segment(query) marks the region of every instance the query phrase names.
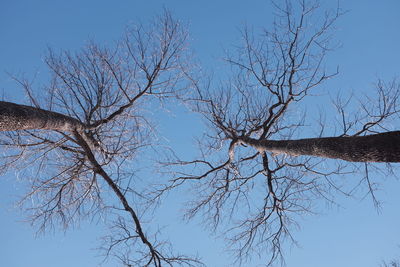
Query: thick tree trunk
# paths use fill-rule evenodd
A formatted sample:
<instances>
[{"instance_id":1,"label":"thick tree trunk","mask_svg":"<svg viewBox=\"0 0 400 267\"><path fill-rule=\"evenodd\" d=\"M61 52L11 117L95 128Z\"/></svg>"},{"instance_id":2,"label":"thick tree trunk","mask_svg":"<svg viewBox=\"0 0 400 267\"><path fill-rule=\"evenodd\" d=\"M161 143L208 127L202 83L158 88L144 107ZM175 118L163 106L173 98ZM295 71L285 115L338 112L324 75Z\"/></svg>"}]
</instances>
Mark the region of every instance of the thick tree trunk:
<instances>
[{"instance_id":1,"label":"thick tree trunk","mask_svg":"<svg viewBox=\"0 0 400 267\"><path fill-rule=\"evenodd\" d=\"M239 139L240 141L259 150L270 151L276 153L284 153L296 156L303 155L307 155L327 158L340 159L355 162L400 162L400 131L389 132L365 136L313 138L294 140L259 140L247 137Z\"/></svg>"},{"instance_id":2,"label":"thick tree trunk","mask_svg":"<svg viewBox=\"0 0 400 267\"><path fill-rule=\"evenodd\" d=\"M85 128L83 124L76 119L59 113L28 106L8 102L0 101L0 131L9 131L22 130L39 129L50 130L67 131L72 132L76 130L81 130Z\"/></svg>"}]
</instances>

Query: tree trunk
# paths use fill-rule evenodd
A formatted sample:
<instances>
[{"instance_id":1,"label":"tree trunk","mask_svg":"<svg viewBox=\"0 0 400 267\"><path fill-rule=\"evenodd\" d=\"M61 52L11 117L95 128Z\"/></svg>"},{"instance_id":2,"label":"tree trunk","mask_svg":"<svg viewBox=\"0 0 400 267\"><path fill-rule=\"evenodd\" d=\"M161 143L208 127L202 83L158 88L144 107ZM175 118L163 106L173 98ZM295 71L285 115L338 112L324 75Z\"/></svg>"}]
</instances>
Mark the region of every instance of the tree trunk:
<instances>
[{"instance_id":1,"label":"tree trunk","mask_svg":"<svg viewBox=\"0 0 400 267\"><path fill-rule=\"evenodd\" d=\"M247 137L239 138L242 143L252 146L257 149L279 153L284 153L295 156L306 155L328 158L339 159L354 162L400 162L400 131L388 132L364 136L342 137L311 138L295 140L259 140Z\"/></svg>"},{"instance_id":2,"label":"tree trunk","mask_svg":"<svg viewBox=\"0 0 400 267\"><path fill-rule=\"evenodd\" d=\"M8 102L0 101L0 131L6 131L25 130L36 129L55 130L72 132L75 130L83 129L86 127L79 121L71 117L59 113L28 106Z\"/></svg>"}]
</instances>

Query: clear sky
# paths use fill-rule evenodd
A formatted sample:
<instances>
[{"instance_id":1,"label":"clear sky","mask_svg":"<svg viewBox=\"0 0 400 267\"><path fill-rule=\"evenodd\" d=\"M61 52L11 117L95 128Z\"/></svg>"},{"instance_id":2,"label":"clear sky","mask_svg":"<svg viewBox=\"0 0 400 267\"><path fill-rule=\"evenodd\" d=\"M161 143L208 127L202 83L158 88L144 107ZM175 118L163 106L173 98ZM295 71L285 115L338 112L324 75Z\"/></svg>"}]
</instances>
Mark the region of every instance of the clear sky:
<instances>
[{"instance_id":1,"label":"clear sky","mask_svg":"<svg viewBox=\"0 0 400 267\"><path fill-rule=\"evenodd\" d=\"M127 25L139 21L146 22L153 16L162 12L164 7L172 11L175 17L187 23L191 35L190 44L196 55L207 69L221 63L222 51L238 42L239 37L238 30L243 24L268 27L272 14L269 0L240 1L236 0L199 1L167 0L121 0L117 1L93 0L78 1L44 0L31 1L25 0L0 0L0 91L5 99L22 103L24 99L20 88L6 75L5 71L18 74L24 73L31 77L37 74L38 83L45 83L46 71L42 60L47 46L74 51L85 45L90 38L102 44L111 44L120 37ZM381 212L377 212L369 198L337 199L343 208L319 206L320 215L305 217L294 234L299 246L286 247L286 262L289 267L378 266L382 260L400 256L400 229L398 225L400 218L400 183L391 177L384 177L378 195L383 204ZM339 66L340 75L324 86L328 88L367 93L378 77L388 80L400 74L399 62L400 26L400 0L354 0L341 2L342 9L349 11L337 22L334 38L342 45L328 57L326 64L331 67ZM0 266L15 267L54 267L71 266L84 267L97 266L102 260L95 249L98 245L103 230L102 223L86 222L79 227L65 232L57 229L52 233L35 238L35 230L23 222L23 214L12 206L24 190L14 174L0 178ZM197 221L187 224L178 222L179 196L173 194L173 198L167 199L156 219L158 225L167 225L166 232L176 246L190 252L198 253L209 267L230 266L229 255L224 252L223 241L214 239ZM182 112L160 121L161 133L180 151L186 151L189 156L193 136L204 130L187 112ZM181 123L194 123L189 132ZM111 260L101 266L115 266L115 262ZM216 66L215 75L223 71ZM253 264L261 262L256 259Z\"/></svg>"}]
</instances>

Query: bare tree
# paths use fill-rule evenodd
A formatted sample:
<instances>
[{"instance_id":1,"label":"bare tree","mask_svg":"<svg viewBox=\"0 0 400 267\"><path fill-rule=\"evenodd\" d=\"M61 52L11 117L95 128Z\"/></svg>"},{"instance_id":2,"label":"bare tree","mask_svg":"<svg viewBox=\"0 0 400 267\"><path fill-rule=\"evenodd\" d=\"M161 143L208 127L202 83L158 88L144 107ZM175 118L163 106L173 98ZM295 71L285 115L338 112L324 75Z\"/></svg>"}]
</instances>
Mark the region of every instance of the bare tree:
<instances>
[{"instance_id":1,"label":"bare tree","mask_svg":"<svg viewBox=\"0 0 400 267\"><path fill-rule=\"evenodd\" d=\"M294 241L291 231L297 224L297 219L304 214L313 212L312 207L313 200L322 198L332 202L337 191L349 196L353 191L343 189L337 177L356 171L365 171L363 179L376 202L373 192L374 186L369 174L374 170L391 170L369 162L400 162L400 132L389 130L385 124L399 117L398 105L399 87L396 82L388 84L379 81L377 88L377 98L360 101L360 111L350 116L345 111L349 105L339 97L335 103L342 131L331 137L323 137L328 127L322 122L312 124L320 135L316 138L305 138L307 114L301 112L311 94L327 80L336 75L337 71L327 72L324 63L325 56L332 46L330 33L334 23L341 14L340 8L321 16L316 11L319 4L301 1L285 1L283 5L275 4L276 16L272 29L264 31L260 37L256 37L249 28L242 31L243 43L236 53L228 54L226 60L233 71L232 78L215 89L213 82L202 83L192 74L186 73L192 79L196 94L187 100L196 112L203 114L210 127L206 135L199 140L200 155L196 160L186 161L173 157L163 164L170 167L174 177L170 184L157 190L157 196L173 188L192 182L195 198L191 202L186 214L189 219L197 215L201 216L213 230L221 229L235 253L238 264L258 253L264 254L268 251L271 257L265 262L268 266L278 261L284 262L282 248L286 241ZM340 159L345 161L327 162L327 158ZM356 164L347 162L363 162Z\"/></svg>"},{"instance_id":2,"label":"bare tree","mask_svg":"<svg viewBox=\"0 0 400 267\"><path fill-rule=\"evenodd\" d=\"M170 253L169 246L144 230L143 219L145 209L143 203L153 202L165 192L192 181L193 189L197 194L186 213L188 219L200 214L213 231L222 228L239 264L256 253L271 253L267 265L283 259L283 246L287 240L294 241L291 231L300 215L312 212L313 199L322 198L332 202L336 192L351 195L337 181L338 176L357 171L364 171L363 179L374 200L374 184L369 177L372 171L385 169L371 162L399 162L399 132L387 127L387 123L398 118L399 86L395 83L377 83L377 97L360 103L360 111L348 116L349 101L338 97L335 104L342 131L326 135L328 126L321 121L314 125L320 136L306 139L306 114L299 111L305 106L312 92L338 73L325 71L324 59L331 46L330 32L334 23L340 15L340 9L326 13L319 21L315 17L318 4L299 0L293 6L291 1L285 1L283 6L275 4L276 20L271 30L265 30L259 38L248 28L242 32L243 44L235 53L227 54L226 59L232 70L232 78L216 89L204 84L184 67L186 34L168 13L148 29L142 26L131 28L114 50L91 44L78 54L49 52L46 62L52 74L51 83L40 91L48 94L44 97L35 97L29 81L16 79L25 89L30 101L29 106L0 101L1 146L5 151L2 160L2 171L18 169L31 180L31 190L21 203L28 208L32 221L44 230L60 224L66 227L84 218L106 213L112 218L110 233L104 240L106 255L114 255L128 266L195 265L200 263L198 259ZM200 140L200 157L186 162L175 158L163 164L175 174L171 183L158 190L155 198L144 197L136 181L135 162L153 143L154 131L147 112L163 99L181 97L180 92L182 78L191 80L194 91L193 96L184 98L196 112L202 113L211 128ZM342 159L332 162L328 163L328 159Z\"/></svg>"},{"instance_id":3,"label":"bare tree","mask_svg":"<svg viewBox=\"0 0 400 267\"><path fill-rule=\"evenodd\" d=\"M3 170L19 170L31 183L31 190L21 202L29 211L31 221L43 230L60 225L67 227L83 219L106 213L111 225L110 235L104 239L106 255L115 255L126 266L198 265L199 261L195 258L172 254L169 247L156 236L146 232L141 218L145 210L141 206L141 194L139 185L135 180L135 161L153 144L154 132L146 111L164 99L176 97L184 88L180 83L182 76L182 59L186 54L186 33L179 23L173 19L167 11L163 16L157 18L150 27L141 26L131 27L114 49L100 47L92 43L75 55L68 52L56 53L50 50L46 59L51 75L51 82L40 90L41 97L37 97L29 82L23 79L16 79L26 91L30 101L29 106L0 101L0 112L1 147L4 152L1 165Z\"/></svg>"},{"instance_id":4,"label":"bare tree","mask_svg":"<svg viewBox=\"0 0 400 267\"><path fill-rule=\"evenodd\" d=\"M385 262L380 266L385 267L396 267L400 266L400 262L397 260L393 260L388 263Z\"/></svg>"}]
</instances>

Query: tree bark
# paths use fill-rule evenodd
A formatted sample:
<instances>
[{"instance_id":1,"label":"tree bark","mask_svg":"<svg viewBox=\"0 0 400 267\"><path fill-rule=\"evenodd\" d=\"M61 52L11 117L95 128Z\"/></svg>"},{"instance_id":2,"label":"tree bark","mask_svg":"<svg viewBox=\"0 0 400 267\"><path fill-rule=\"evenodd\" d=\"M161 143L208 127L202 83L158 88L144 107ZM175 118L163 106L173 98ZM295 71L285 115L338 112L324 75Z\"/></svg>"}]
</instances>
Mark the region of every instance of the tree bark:
<instances>
[{"instance_id":1,"label":"tree bark","mask_svg":"<svg viewBox=\"0 0 400 267\"><path fill-rule=\"evenodd\" d=\"M354 162L400 162L400 131L394 131L364 136L342 137L311 138L295 140L259 140L248 137L238 138L241 142L262 151L268 151L276 153L283 153L295 156L305 155L344 160Z\"/></svg>"},{"instance_id":2,"label":"tree bark","mask_svg":"<svg viewBox=\"0 0 400 267\"><path fill-rule=\"evenodd\" d=\"M84 124L74 118L55 112L33 107L8 102L0 101L0 131L30 130L35 129L55 130L72 132L76 130L81 130L85 128Z\"/></svg>"}]
</instances>

